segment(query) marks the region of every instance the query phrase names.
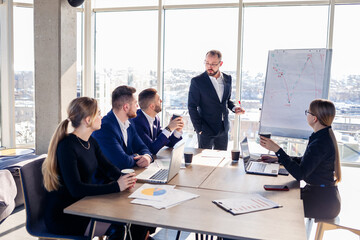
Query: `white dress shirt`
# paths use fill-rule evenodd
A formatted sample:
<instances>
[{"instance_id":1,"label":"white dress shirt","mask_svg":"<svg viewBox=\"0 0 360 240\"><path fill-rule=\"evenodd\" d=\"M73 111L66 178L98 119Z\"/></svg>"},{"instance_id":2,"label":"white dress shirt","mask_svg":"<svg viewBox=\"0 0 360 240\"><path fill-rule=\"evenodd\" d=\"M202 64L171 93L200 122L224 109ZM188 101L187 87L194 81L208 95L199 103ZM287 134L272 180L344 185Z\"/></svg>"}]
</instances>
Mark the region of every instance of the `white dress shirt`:
<instances>
[{"instance_id":1,"label":"white dress shirt","mask_svg":"<svg viewBox=\"0 0 360 240\"><path fill-rule=\"evenodd\" d=\"M216 78L212 76L209 76L210 79L216 91L220 102L222 102L223 95L224 91L224 86L223 75L220 71L220 75L219 78Z\"/></svg>"},{"instance_id":2,"label":"white dress shirt","mask_svg":"<svg viewBox=\"0 0 360 240\"><path fill-rule=\"evenodd\" d=\"M127 142L128 138L127 129L130 125L130 124L129 120L126 120L123 124L120 120L116 115L117 114L114 114L119 124L120 128L121 129L124 141L124 143L127 147Z\"/></svg>"},{"instance_id":3,"label":"white dress shirt","mask_svg":"<svg viewBox=\"0 0 360 240\"><path fill-rule=\"evenodd\" d=\"M152 136L153 136L153 129L155 118L153 118L147 114L143 111L141 110L144 114L148 121L150 128ZM162 132L168 139L171 135L171 132L165 129L163 129ZM177 138L180 138L182 134L182 133L175 130L174 132L174 136Z\"/></svg>"}]
</instances>

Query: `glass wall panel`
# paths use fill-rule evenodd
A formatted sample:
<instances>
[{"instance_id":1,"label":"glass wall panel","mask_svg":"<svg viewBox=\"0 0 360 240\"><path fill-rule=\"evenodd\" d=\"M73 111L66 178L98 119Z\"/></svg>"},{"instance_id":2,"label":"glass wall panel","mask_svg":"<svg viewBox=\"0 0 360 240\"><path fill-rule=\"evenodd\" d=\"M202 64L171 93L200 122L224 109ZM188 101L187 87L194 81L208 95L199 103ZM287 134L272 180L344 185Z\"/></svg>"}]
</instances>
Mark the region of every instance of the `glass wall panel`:
<instances>
[{"instance_id":1,"label":"glass wall panel","mask_svg":"<svg viewBox=\"0 0 360 240\"><path fill-rule=\"evenodd\" d=\"M237 28L238 22L238 9L225 8L223 9L198 9L176 10L165 10L165 38L164 61L164 95L163 100L164 112L164 124L168 123L173 113L184 115L185 125L184 130L191 137L194 133L192 124L187 111L187 106L188 92L191 79L205 71L204 61L206 53L213 48L222 51L224 65L219 69L228 74L232 75L232 86L235 91L236 77ZM230 113L231 124L233 122L234 114ZM231 97L235 98L234 90ZM232 139L232 127L230 137Z\"/></svg>"},{"instance_id":2,"label":"glass wall panel","mask_svg":"<svg viewBox=\"0 0 360 240\"><path fill-rule=\"evenodd\" d=\"M35 113L34 90L34 39L33 16L33 8L28 8L14 7L14 67L15 81L14 85L15 97L15 119L16 141L16 146L23 146L34 147L35 135Z\"/></svg>"},{"instance_id":3,"label":"glass wall panel","mask_svg":"<svg viewBox=\"0 0 360 240\"><path fill-rule=\"evenodd\" d=\"M111 93L118 85L129 85L135 87L138 93L142 90L149 87L157 88L157 11L133 11L135 12L96 13L96 33L95 62L96 66L95 81L95 96L98 100L103 114L106 114L111 108Z\"/></svg>"},{"instance_id":4,"label":"glass wall panel","mask_svg":"<svg viewBox=\"0 0 360 240\"><path fill-rule=\"evenodd\" d=\"M122 1L116 0L94 0L95 2L95 8L102 8L121 7L140 6L157 6L158 4L158 0L120 0Z\"/></svg>"},{"instance_id":5,"label":"glass wall panel","mask_svg":"<svg viewBox=\"0 0 360 240\"><path fill-rule=\"evenodd\" d=\"M82 88L83 68L83 14L82 12L78 12L77 15L77 97L81 96L82 94Z\"/></svg>"},{"instance_id":6,"label":"glass wall panel","mask_svg":"<svg viewBox=\"0 0 360 240\"><path fill-rule=\"evenodd\" d=\"M2 114L0 110L0 148L2 147ZM0 37L0 59L2 59L2 50L1 52L2 46L1 48L2 44L1 39ZM0 93L2 88L1 74L0 75ZM0 109L2 108L2 101L0 96ZM2 69L1 62L0 60L0 70ZM1 27L1 23L0 21L0 25ZM1 28L0 30L1 32Z\"/></svg>"},{"instance_id":7,"label":"glass wall panel","mask_svg":"<svg viewBox=\"0 0 360 240\"><path fill-rule=\"evenodd\" d=\"M190 4L188 5L195 4L218 4L235 3L239 3L239 0L164 0L164 5L185 5Z\"/></svg>"},{"instance_id":8,"label":"glass wall panel","mask_svg":"<svg viewBox=\"0 0 360 240\"><path fill-rule=\"evenodd\" d=\"M319 6L310 7L298 6L296 7L256 7L244 9L244 29L243 54L242 77L242 89L241 91L242 105L246 110L246 114L241 116L241 124L240 141L246 136L249 138L256 138L259 127L260 110L262 103L268 55L268 50L281 49L297 49L326 48L327 34L328 7Z\"/></svg>"},{"instance_id":9,"label":"glass wall panel","mask_svg":"<svg viewBox=\"0 0 360 240\"><path fill-rule=\"evenodd\" d=\"M299 0L275 0L277 1L269 0L243 0L243 3L249 3L262 2L260 3L267 2L281 2L279 3L284 2L300 2ZM312 1L314 0L301 0L301 2L308 2ZM328 2L330 1L328 0L327 0Z\"/></svg>"},{"instance_id":10,"label":"glass wall panel","mask_svg":"<svg viewBox=\"0 0 360 240\"><path fill-rule=\"evenodd\" d=\"M330 99L335 102L337 110L337 115L333 127L336 131L341 153L341 159L343 162L360 163L360 76L360 5L345 5L341 6L336 6L335 11L334 39L333 44L333 55L331 79L330 90Z\"/></svg>"}]
</instances>

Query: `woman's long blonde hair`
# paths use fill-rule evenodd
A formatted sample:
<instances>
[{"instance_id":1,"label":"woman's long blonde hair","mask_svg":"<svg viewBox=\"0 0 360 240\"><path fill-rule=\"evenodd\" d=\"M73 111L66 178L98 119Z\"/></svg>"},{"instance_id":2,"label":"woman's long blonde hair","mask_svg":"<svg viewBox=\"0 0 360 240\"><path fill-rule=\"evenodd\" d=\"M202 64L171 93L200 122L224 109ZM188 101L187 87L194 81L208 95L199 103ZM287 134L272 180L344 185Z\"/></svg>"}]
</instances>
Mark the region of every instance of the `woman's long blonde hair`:
<instances>
[{"instance_id":1,"label":"woman's long blonde hair","mask_svg":"<svg viewBox=\"0 0 360 240\"><path fill-rule=\"evenodd\" d=\"M68 118L64 120L59 124L52 137L49 145L47 158L44 161L42 167L42 171L44 182L44 186L47 191L51 191L58 190L60 183L56 154L58 143L68 135L67 131L69 122L71 122L72 127L76 129L80 126L82 120L87 117L91 117L90 121L90 125L91 125L98 111L97 101L95 99L87 97L80 97L72 100L67 110Z\"/></svg>"},{"instance_id":2,"label":"woman's long blonde hair","mask_svg":"<svg viewBox=\"0 0 360 240\"><path fill-rule=\"evenodd\" d=\"M313 113L317 118L320 124L324 126L331 126L332 123L335 117L336 113L335 105L329 100L321 99L316 99L310 103L309 109L311 113ZM335 150L335 170L334 175L336 182L337 183L341 181L341 170L340 159L337 141L333 132L332 128L329 128L329 133L333 142Z\"/></svg>"}]
</instances>

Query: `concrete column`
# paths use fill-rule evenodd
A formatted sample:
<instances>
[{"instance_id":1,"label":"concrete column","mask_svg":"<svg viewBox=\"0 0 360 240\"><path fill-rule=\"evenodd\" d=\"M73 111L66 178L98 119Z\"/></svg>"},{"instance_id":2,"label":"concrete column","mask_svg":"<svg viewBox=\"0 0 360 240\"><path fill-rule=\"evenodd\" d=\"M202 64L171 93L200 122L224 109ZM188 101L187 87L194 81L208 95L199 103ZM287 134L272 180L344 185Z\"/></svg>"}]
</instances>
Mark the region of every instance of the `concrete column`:
<instances>
[{"instance_id":1,"label":"concrete column","mask_svg":"<svg viewBox=\"0 0 360 240\"><path fill-rule=\"evenodd\" d=\"M67 117L66 109L70 101L76 97L76 19L76 8L71 7L66 0L34 0L34 21L35 77L35 105L36 127L36 154L47 153L49 142L58 124Z\"/></svg>"}]
</instances>

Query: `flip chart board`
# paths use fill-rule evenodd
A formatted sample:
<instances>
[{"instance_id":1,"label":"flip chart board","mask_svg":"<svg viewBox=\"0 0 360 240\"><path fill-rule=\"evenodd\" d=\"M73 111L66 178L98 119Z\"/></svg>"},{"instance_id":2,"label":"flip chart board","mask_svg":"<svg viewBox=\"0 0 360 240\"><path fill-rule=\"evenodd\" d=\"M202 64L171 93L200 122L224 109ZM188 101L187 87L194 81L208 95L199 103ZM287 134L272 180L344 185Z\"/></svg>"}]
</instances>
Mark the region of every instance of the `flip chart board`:
<instances>
[{"instance_id":1,"label":"flip chart board","mask_svg":"<svg viewBox=\"0 0 360 240\"><path fill-rule=\"evenodd\" d=\"M290 49L288 50L270 50L268 56L268 60L260 122L260 127L259 132L271 132L273 136L278 136L305 139L309 137L312 132L312 128L308 125L304 111L307 110L311 101L318 98L328 99L331 59L332 53L332 49Z\"/></svg>"}]
</instances>

